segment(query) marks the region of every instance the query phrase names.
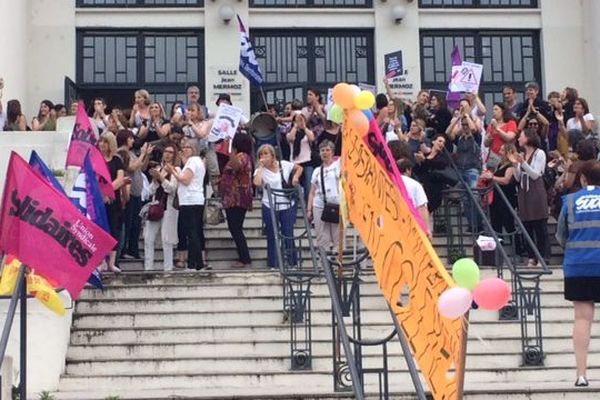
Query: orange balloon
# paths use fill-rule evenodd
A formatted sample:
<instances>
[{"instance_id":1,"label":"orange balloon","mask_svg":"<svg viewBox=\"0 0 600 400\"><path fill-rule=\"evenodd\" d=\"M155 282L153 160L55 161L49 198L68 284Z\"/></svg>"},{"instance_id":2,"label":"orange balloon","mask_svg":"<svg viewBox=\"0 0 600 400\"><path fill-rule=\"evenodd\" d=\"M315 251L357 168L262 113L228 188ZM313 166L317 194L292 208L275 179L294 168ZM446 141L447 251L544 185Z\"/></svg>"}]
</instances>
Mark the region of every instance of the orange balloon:
<instances>
[{"instance_id":1,"label":"orange balloon","mask_svg":"<svg viewBox=\"0 0 600 400\"><path fill-rule=\"evenodd\" d=\"M341 82L335 85L333 89L333 99L334 103L345 109L350 109L354 107L354 100L355 94L352 88L349 84Z\"/></svg>"},{"instance_id":2,"label":"orange balloon","mask_svg":"<svg viewBox=\"0 0 600 400\"><path fill-rule=\"evenodd\" d=\"M352 124L357 131L361 136L365 136L368 132L369 128L369 122L367 118L364 113L360 110L356 109L349 110L349 117Z\"/></svg>"}]
</instances>

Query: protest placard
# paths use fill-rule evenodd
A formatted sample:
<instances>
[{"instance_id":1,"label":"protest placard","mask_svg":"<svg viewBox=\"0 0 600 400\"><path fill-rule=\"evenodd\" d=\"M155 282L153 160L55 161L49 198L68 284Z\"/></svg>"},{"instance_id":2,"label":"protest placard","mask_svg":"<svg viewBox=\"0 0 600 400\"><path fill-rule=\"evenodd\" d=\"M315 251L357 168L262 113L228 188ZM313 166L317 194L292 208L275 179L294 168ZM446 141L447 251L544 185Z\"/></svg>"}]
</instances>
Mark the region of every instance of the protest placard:
<instances>
[{"instance_id":1,"label":"protest placard","mask_svg":"<svg viewBox=\"0 0 600 400\"><path fill-rule=\"evenodd\" d=\"M242 109L223 103L220 103L217 113L213 121L212 127L207 138L209 142L216 142L224 139L233 138L237 130L242 114Z\"/></svg>"},{"instance_id":2,"label":"protest placard","mask_svg":"<svg viewBox=\"0 0 600 400\"><path fill-rule=\"evenodd\" d=\"M395 51L397 52L389 53L384 55L384 59L386 75L387 78L392 78L396 76L403 75L403 68L402 51Z\"/></svg>"},{"instance_id":3,"label":"protest placard","mask_svg":"<svg viewBox=\"0 0 600 400\"><path fill-rule=\"evenodd\" d=\"M455 66L452 67L452 74L449 89L453 92L464 92L477 93L480 85L483 67L483 65L463 61L461 65Z\"/></svg>"}]
</instances>

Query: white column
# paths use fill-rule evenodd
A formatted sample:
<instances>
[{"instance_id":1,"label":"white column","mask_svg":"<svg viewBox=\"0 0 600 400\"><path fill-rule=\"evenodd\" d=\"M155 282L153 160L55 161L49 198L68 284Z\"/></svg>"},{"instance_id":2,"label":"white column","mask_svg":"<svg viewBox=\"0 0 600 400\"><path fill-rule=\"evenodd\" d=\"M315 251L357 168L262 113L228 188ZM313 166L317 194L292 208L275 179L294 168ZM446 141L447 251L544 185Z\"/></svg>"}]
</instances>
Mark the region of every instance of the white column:
<instances>
[{"instance_id":1,"label":"white column","mask_svg":"<svg viewBox=\"0 0 600 400\"><path fill-rule=\"evenodd\" d=\"M24 70L27 74L27 102L25 106L29 120L37 113L40 102L45 99L50 100L55 103L64 103L64 77L68 76L75 81L75 73L76 63L75 54L76 50L75 31L75 1L27 0L26 2L30 4L28 20L29 24L28 39L28 59L27 66ZM20 3L20 1L10 1L9 3Z\"/></svg>"},{"instance_id":2,"label":"white column","mask_svg":"<svg viewBox=\"0 0 600 400\"><path fill-rule=\"evenodd\" d=\"M251 22L248 17L248 2L243 2L231 0L223 0L219 1L205 1L205 88L206 104L211 112L216 110L215 102L219 94L226 93L230 95L234 106L241 108L248 117L250 108L250 94L248 81L238 71L239 61L240 39L237 19L235 13L239 15L247 29ZM226 25L220 15L219 10L225 6L233 7L234 15Z\"/></svg>"},{"instance_id":3,"label":"white column","mask_svg":"<svg viewBox=\"0 0 600 400\"><path fill-rule=\"evenodd\" d=\"M0 1L0 49L2 49L2 55L0 58L0 77L4 78L5 86L3 93L2 104L6 108L6 102L11 99L16 99L20 100L22 104L27 102L27 65L28 43L28 11L29 0L22 0L18 1Z\"/></svg>"},{"instance_id":4,"label":"white column","mask_svg":"<svg viewBox=\"0 0 600 400\"><path fill-rule=\"evenodd\" d=\"M375 16L375 70L376 84L380 93L386 92L383 83L385 71L384 55L401 50L403 59L403 67L406 73L392 81L392 90L398 95L410 100L415 100L417 94L420 89L421 77L419 26L419 15L417 2L389 2L383 3L378 0L374 0ZM392 9L396 6L404 6L407 15L398 23L394 22L392 15Z\"/></svg>"},{"instance_id":5,"label":"white column","mask_svg":"<svg viewBox=\"0 0 600 400\"><path fill-rule=\"evenodd\" d=\"M596 0L584 0L583 9L583 30L585 47L583 61L584 65L585 83L585 87L579 89L582 96L585 96L589 103L591 111L597 116L600 115L600 24L597 22L600 21L600 1Z\"/></svg>"}]
</instances>

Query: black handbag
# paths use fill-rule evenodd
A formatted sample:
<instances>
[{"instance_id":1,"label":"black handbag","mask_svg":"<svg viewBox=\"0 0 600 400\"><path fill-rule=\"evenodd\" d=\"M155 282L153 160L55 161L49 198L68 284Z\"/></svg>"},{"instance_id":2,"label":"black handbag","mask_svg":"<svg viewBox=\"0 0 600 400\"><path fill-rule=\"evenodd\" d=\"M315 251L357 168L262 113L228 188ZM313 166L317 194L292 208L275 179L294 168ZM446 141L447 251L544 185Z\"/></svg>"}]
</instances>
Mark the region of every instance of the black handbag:
<instances>
[{"instance_id":1,"label":"black handbag","mask_svg":"<svg viewBox=\"0 0 600 400\"><path fill-rule=\"evenodd\" d=\"M459 179L456 172L452 167L448 166L443 169L434 169L429 172L431 179L432 183L438 183L443 185L454 186L459 183Z\"/></svg>"},{"instance_id":2,"label":"black handbag","mask_svg":"<svg viewBox=\"0 0 600 400\"><path fill-rule=\"evenodd\" d=\"M330 223L339 224L339 204L327 203L326 196L326 192L324 182L324 165L321 165L320 176L321 174L321 186L323 194L324 204L323 211L321 217L321 221Z\"/></svg>"},{"instance_id":3,"label":"black handbag","mask_svg":"<svg viewBox=\"0 0 600 400\"><path fill-rule=\"evenodd\" d=\"M290 189L294 188L293 184L292 183L294 170L292 167L292 172L291 170L290 175L287 180L285 178L283 174L283 168L281 162L279 165L280 176L281 174L282 188L285 189Z\"/></svg>"}]
</instances>

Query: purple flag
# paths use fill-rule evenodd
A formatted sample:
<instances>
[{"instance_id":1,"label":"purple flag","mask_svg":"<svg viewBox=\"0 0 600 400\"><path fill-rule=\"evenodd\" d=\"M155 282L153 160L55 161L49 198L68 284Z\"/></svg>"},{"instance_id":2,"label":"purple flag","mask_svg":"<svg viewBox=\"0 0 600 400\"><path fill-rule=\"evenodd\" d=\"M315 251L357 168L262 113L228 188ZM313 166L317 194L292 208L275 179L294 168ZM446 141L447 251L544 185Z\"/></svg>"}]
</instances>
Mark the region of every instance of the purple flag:
<instances>
[{"instance_id":1,"label":"purple flag","mask_svg":"<svg viewBox=\"0 0 600 400\"><path fill-rule=\"evenodd\" d=\"M448 83L448 87L449 91L447 95L447 102L448 106L452 109L456 109L459 105L461 97L461 92L451 92L450 89L451 76ZM458 46L455 46L451 54L451 62L452 66L460 66L462 63L462 58Z\"/></svg>"}]
</instances>

